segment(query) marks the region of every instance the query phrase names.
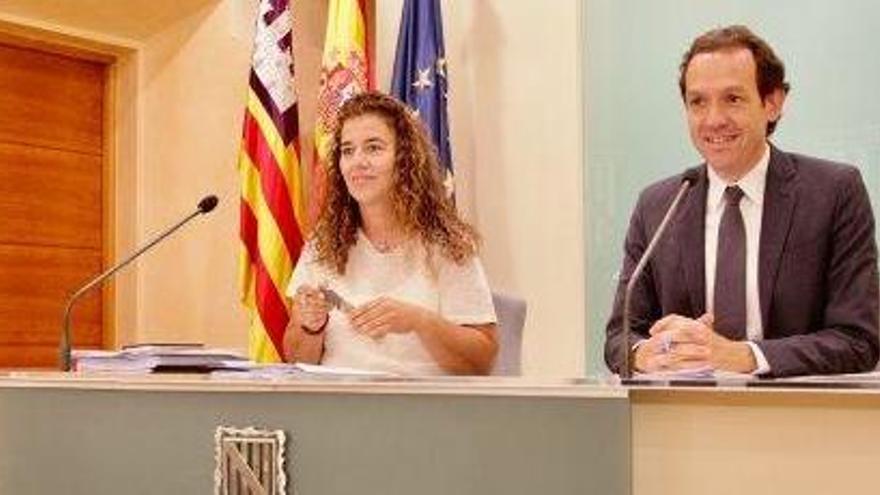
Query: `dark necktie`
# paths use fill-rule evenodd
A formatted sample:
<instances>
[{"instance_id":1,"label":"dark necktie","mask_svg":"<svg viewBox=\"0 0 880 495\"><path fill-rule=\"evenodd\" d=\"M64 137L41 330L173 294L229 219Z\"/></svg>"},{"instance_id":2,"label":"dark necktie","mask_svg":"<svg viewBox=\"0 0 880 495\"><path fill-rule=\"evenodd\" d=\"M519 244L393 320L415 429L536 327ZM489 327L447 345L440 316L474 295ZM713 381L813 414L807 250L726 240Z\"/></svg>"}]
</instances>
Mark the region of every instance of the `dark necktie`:
<instances>
[{"instance_id":1,"label":"dark necktie","mask_svg":"<svg viewBox=\"0 0 880 495\"><path fill-rule=\"evenodd\" d=\"M730 339L741 340L746 339L746 242L744 222L739 206L744 193L738 186L728 186L725 190L724 195L726 204L724 209L719 228L716 263L716 273L714 289L714 327L717 332Z\"/></svg>"}]
</instances>

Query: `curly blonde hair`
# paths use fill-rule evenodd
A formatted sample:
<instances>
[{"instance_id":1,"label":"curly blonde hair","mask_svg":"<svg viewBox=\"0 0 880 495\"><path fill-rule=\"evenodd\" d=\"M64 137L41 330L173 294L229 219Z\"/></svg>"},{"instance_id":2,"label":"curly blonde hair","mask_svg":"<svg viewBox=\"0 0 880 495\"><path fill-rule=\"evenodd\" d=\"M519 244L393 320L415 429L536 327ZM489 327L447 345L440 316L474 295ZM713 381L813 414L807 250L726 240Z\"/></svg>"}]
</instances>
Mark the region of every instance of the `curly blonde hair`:
<instances>
[{"instance_id":1,"label":"curly blonde hair","mask_svg":"<svg viewBox=\"0 0 880 495\"><path fill-rule=\"evenodd\" d=\"M349 193L340 169L342 127L349 119L365 115L376 115L385 121L396 137L395 158L391 194L391 202L395 218L407 237L418 239L425 248L430 262L435 252L458 264L462 264L476 254L480 238L474 228L459 217L452 201L447 195L442 180L436 151L429 139L423 123L405 105L392 97L376 92L366 92L353 97L344 103L339 111L329 154L325 201L313 237L318 261L344 275L350 248L357 242L357 228L362 227L362 220L357 202Z\"/></svg>"}]
</instances>

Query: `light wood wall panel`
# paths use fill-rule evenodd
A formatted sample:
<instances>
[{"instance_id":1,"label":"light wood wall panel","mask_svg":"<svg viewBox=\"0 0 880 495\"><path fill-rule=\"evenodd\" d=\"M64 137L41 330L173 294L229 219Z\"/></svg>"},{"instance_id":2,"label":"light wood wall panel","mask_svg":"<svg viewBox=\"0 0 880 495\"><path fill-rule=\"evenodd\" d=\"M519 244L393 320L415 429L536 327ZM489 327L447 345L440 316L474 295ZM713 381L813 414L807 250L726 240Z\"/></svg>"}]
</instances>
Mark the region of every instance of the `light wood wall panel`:
<instances>
[{"instance_id":1,"label":"light wood wall panel","mask_svg":"<svg viewBox=\"0 0 880 495\"><path fill-rule=\"evenodd\" d=\"M14 46L0 45L0 66L2 70L0 83L0 142L19 142L54 148L100 155L103 151L102 141L103 129L103 96L104 64L80 60L67 56Z\"/></svg>"},{"instance_id":2,"label":"light wood wall panel","mask_svg":"<svg viewBox=\"0 0 880 495\"><path fill-rule=\"evenodd\" d=\"M100 250L33 246L0 245L0 360L0 367L17 366L52 366L56 361L64 304L73 289L101 269L102 257ZM76 347L100 347L102 342L102 323L100 292L85 296L78 304L73 314L73 341Z\"/></svg>"},{"instance_id":3,"label":"light wood wall panel","mask_svg":"<svg viewBox=\"0 0 880 495\"><path fill-rule=\"evenodd\" d=\"M80 285L102 269L105 257L104 196L110 188L105 185L104 106L106 67L103 63L26 46L0 44L0 367L56 367L62 315L67 298ZM77 305L73 321L75 347L101 347L103 341L103 306L100 292L88 296Z\"/></svg>"},{"instance_id":4,"label":"light wood wall panel","mask_svg":"<svg viewBox=\"0 0 880 495\"><path fill-rule=\"evenodd\" d=\"M40 147L0 142L0 210L3 214L0 218L0 243L48 245L70 247L85 247L100 250L102 245L101 184L102 158L98 155L75 153Z\"/></svg>"}]
</instances>

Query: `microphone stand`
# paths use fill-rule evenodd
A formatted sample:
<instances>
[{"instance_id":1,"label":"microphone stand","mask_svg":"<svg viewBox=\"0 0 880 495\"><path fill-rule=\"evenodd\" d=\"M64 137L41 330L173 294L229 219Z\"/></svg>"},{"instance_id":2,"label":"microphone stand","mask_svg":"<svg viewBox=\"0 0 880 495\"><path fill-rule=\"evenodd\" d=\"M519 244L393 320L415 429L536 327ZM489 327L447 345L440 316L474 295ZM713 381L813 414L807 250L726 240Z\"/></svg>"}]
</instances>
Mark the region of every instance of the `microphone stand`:
<instances>
[{"instance_id":1,"label":"microphone stand","mask_svg":"<svg viewBox=\"0 0 880 495\"><path fill-rule=\"evenodd\" d=\"M689 173L684 176L677 192L670 206L640 259L630 276L625 289L622 314L623 366L619 371L622 383L628 383L632 380L633 365L631 358L631 348L630 339L631 335L630 314L631 297L636 283L653 253L680 201L695 180L695 174Z\"/></svg>"},{"instance_id":2,"label":"microphone stand","mask_svg":"<svg viewBox=\"0 0 880 495\"><path fill-rule=\"evenodd\" d=\"M70 315L74 304L81 296L100 284L124 267L197 216L208 213L215 208L218 202L216 196L206 196L201 200L196 211L192 213L176 224L166 230L129 256L94 278L80 288L68 299L63 318L63 330L59 348L60 360L61 371L70 371L72 363L71 354Z\"/></svg>"}]
</instances>

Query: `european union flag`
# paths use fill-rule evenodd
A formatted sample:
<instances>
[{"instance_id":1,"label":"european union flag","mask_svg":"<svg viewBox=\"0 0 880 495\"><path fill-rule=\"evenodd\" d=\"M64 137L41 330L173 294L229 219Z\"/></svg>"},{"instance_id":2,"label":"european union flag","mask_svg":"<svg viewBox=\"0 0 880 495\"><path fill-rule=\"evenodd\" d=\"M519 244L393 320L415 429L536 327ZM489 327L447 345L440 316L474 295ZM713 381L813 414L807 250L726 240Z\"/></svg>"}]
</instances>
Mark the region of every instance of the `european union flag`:
<instances>
[{"instance_id":1,"label":"european union flag","mask_svg":"<svg viewBox=\"0 0 880 495\"><path fill-rule=\"evenodd\" d=\"M453 168L451 158L447 104L447 75L440 0L404 0L390 93L414 109L426 125L438 152L440 163L443 168L447 189L451 194L453 190Z\"/></svg>"}]
</instances>

